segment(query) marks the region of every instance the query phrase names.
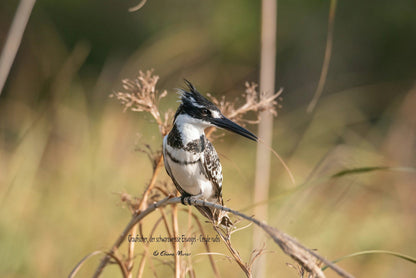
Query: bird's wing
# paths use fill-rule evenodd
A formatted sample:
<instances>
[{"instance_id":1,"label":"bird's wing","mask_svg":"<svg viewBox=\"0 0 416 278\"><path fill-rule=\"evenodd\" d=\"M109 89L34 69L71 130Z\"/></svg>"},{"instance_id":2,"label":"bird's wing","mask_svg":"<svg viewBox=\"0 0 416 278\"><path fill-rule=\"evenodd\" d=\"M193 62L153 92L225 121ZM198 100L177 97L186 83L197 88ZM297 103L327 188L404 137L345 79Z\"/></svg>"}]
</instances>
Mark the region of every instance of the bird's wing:
<instances>
[{"instance_id":1,"label":"bird's wing","mask_svg":"<svg viewBox=\"0 0 416 278\"><path fill-rule=\"evenodd\" d=\"M221 192L222 190L222 179L223 181L222 172L222 167L220 163L219 158L215 149L211 143L207 140L205 140L205 145L206 145L203 156L201 156L201 169L204 174L208 180L210 180L213 184L214 189L216 198L220 199L222 204Z\"/></svg>"},{"instance_id":2,"label":"bird's wing","mask_svg":"<svg viewBox=\"0 0 416 278\"><path fill-rule=\"evenodd\" d=\"M219 158L214 147L209 141L205 139L205 143L206 147L204 151L204 155L201 158L201 166L205 175L207 179L211 181L213 185L215 197L218 204L223 205L222 192L222 167L220 163ZM224 211L206 207L198 207L197 205L197 209L203 214L217 224L221 224L227 227L231 227L233 224L226 212Z\"/></svg>"}]
</instances>

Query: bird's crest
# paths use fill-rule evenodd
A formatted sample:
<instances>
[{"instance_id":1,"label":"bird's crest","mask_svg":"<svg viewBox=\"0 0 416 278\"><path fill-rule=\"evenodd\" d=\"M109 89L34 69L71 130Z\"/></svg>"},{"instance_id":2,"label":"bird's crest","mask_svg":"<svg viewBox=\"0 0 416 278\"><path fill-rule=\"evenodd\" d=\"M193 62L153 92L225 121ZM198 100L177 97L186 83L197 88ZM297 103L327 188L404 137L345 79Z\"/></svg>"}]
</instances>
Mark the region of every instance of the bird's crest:
<instances>
[{"instance_id":1,"label":"bird's crest","mask_svg":"<svg viewBox=\"0 0 416 278\"><path fill-rule=\"evenodd\" d=\"M184 79L184 81L188 88L188 90L180 89L178 89L178 93L180 96L180 102L184 105L191 105L198 108L203 108L203 107L208 109L212 108L216 108L214 104L199 93L192 83L186 79Z\"/></svg>"}]
</instances>

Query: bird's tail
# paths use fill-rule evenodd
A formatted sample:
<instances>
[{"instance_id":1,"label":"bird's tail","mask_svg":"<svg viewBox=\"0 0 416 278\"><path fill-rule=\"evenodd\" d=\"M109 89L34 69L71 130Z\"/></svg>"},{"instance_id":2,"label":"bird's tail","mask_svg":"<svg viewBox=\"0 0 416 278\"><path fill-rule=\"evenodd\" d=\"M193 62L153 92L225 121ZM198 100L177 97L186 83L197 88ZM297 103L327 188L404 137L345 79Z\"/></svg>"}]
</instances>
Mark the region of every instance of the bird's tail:
<instances>
[{"instance_id":1,"label":"bird's tail","mask_svg":"<svg viewBox=\"0 0 416 278\"><path fill-rule=\"evenodd\" d=\"M195 206L200 213L212 221L213 223L218 225L222 225L226 227L231 227L234 225L233 224L228 215L228 213L222 210L204 206ZM221 196L218 201L219 205L223 205L223 202Z\"/></svg>"}]
</instances>

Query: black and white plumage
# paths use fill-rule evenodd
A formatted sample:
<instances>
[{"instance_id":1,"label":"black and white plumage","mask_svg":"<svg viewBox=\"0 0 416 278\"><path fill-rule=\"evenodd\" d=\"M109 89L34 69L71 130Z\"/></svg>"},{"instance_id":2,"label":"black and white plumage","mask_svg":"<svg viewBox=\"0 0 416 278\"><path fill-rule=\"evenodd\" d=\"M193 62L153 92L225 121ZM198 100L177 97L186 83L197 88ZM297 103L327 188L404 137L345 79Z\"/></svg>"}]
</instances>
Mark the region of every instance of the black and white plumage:
<instances>
[{"instance_id":1,"label":"black and white plumage","mask_svg":"<svg viewBox=\"0 0 416 278\"><path fill-rule=\"evenodd\" d=\"M214 126L232 131L257 142L257 137L247 130L226 118L214 104L201 95L189 81L185 80L190 91L180 90L181 98L181 103L175 115L173 127L169 134L164 137L163 144L163 151L165 168L183 198L190 196L196 196L201 199L223 205L222 192L222 168L216 150L206 137L204 131L208 126ZM208 207L196 206L199 211L205 216L217 224L222 224L226 226L232 226L231 221L225 213Z\"/></svg>"}]
</instances>

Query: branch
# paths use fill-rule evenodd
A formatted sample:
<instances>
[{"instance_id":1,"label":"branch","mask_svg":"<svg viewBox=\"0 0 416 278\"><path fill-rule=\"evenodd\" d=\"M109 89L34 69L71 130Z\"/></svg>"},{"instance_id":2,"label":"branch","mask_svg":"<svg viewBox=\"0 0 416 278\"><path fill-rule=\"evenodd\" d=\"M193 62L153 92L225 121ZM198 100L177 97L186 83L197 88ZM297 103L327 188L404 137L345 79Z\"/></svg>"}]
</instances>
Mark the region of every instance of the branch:
<instances>
[{"instance_id":1,"label":"branch","mask_svg":"<svg viewBox=\"0 0 416 278\"><path fill-rule=\"evenodd\" d=\"M313 251L303 246L293 238L277 229L266 224L254 218L239 212L223 206L190 197L188 202L193 205L205 206L222 210L233 214L252 222L264 230L267 234L271 236L272 238L286 254L290 256L308 271L320 277L325 277L321 269L311 257L311 256L321 261L342 277L349 278L355 277Z\"/></svg>"},{"instance_id":2,"label":"branch","mask_svg":"<svg viewBox=\"0 0 416 278\"><path fill-rule=\"evenodd\" d=\"M231 213L252 222L264 230L267 234L271 236L275 243L277 243L284 253L290 256L309 272L312 273L318 277L325 277L321 269L313 258L315 258L324 263L342 277L349 278L355 277L311 250L305 247L293 238L277 229L266 224L252 217L246 215L242 213L220 205L197 199L193 197L190 197L186 200L192 205L205 206L217 209ZM176 204L181 202L181 198L168 196L160 201L154 203L150 205L143 211L134 214L132 218L109 252L107 256L105 256L95 273L93 277L99 277L102 271L109 261L112 254L118 249L125 239L132 227L138 223L144 218L158 208L171 204Z\"/></svg>"}]
</instances>

